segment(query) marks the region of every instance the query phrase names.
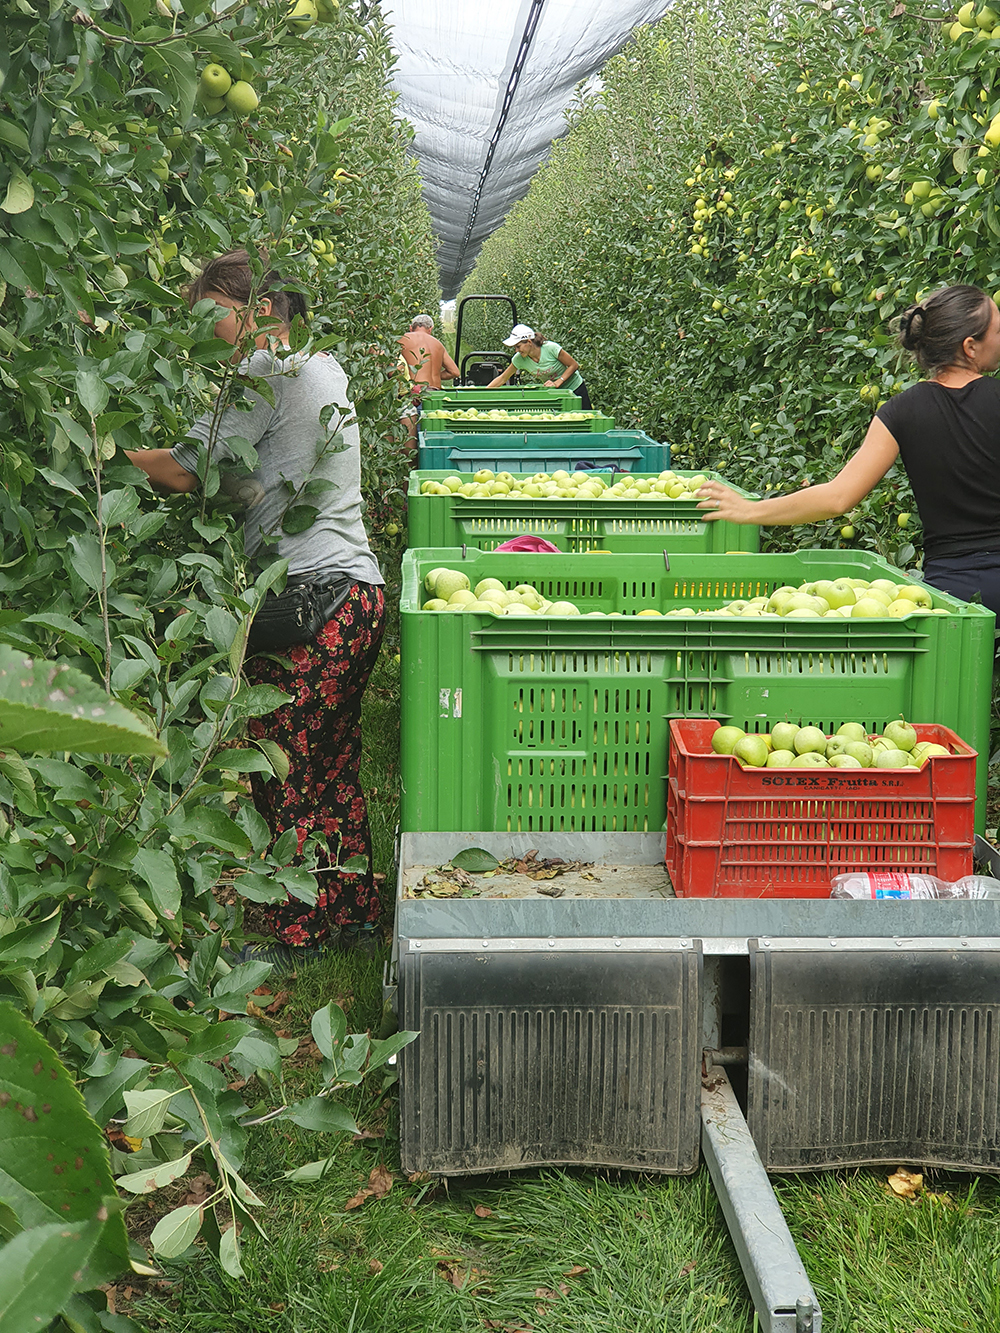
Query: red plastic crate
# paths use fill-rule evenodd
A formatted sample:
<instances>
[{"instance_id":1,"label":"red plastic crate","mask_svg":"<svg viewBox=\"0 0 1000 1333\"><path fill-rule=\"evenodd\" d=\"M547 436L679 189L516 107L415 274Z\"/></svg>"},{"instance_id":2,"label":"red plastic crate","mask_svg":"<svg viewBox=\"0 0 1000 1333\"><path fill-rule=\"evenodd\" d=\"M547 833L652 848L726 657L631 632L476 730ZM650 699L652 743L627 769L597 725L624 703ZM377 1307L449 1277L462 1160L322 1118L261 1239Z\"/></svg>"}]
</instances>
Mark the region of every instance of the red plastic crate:
<instances>
[{"instance_id":1,"label":"red plastic crate","mask_svg":"<svg viewBox=\"0 0 1000 1333\"><path fill-rule=\"evenodd\" d=\"M976 752L947 727L915 724L918 739L935 741L955 751L948 756L931 757L921 769L748 769L731 756L712 753L711 736L720 724L713 719L671 719L667 813L666 865L678 897L828 897L834 875L865 870L929 873L951 882L973 872Z\"/></svg>"}]
</instances>

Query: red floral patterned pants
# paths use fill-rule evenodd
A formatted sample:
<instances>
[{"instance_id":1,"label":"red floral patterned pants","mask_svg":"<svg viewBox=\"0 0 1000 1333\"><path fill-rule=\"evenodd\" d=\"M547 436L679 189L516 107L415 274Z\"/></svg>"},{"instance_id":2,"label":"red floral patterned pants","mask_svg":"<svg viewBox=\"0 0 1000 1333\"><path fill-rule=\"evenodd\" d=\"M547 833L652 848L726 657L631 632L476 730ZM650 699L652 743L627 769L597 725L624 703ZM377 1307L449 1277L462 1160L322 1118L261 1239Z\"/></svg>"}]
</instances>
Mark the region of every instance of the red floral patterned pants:
<instances>
[{"instance_id":1,"label":"red floral patterned pants","mask_svg":"<svg viewBox=\"0 0 1000 1333\"><path fill-rule=\"evenodd\" d=\"M360 785L362 695L376 661L384 630L384 599L382 587L358 582L352 588L345 603L312 643L289 649L290 670L269 657L251 657L245 671L252 682L273 684L292 697L292 702L250 723L251 736L277 741L289 759L291 769L284 785L255 773L251 777L254 803L275 838L292 826L298 829L300 850L310 832L325 835L330 856L321 857L318 875L319 894L315 909L296 899L266 909L273 934L284 943L299 946L320 945L341 925L375 921L381 910L373 876L371 839L364 795ZM367 869L351 873L333 868L358 855L367 858Z\"/></svg>"}]
</instances>

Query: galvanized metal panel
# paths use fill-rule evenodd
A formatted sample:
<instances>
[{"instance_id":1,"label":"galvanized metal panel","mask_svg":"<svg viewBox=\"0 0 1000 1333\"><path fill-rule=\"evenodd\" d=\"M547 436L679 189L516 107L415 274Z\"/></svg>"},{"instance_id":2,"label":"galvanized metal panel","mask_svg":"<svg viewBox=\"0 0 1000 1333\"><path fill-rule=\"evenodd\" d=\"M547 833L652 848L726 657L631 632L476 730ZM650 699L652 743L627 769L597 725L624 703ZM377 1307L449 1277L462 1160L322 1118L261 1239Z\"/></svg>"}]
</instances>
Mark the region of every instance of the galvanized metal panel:
<instances>
[{"instance_id":1,"label":"galvanized metal panel","mask_svg":"<svg viewBox=\"0 0 1000 1333\"><path fill-rule=\"evenodd\" d=\"M517 947L449 949L429 940L399 955L401 1025L421 1034L400 1056L403 1167L408 1171L461 1174L537 1166L548 1163L601 1165L683 1174L695 1171L698 1161L701 1022L701 954L694 945L658 941L649 948L614 949L609 940L587 948Z\"/></svg>"},{"instance_id":2,"label":"galvanized metal panel","mask_svg":"<svg viewBox=\"0 0 1000 1333\"><path fill-rule=\"evenodd\" d=\"M750 941L751 996L748 1122L766 1168L775 1172L870 1164L908 1162L1000 1173L1000 951L995 940L898 940L868 941Z\"/></svg>"}]
</instances>

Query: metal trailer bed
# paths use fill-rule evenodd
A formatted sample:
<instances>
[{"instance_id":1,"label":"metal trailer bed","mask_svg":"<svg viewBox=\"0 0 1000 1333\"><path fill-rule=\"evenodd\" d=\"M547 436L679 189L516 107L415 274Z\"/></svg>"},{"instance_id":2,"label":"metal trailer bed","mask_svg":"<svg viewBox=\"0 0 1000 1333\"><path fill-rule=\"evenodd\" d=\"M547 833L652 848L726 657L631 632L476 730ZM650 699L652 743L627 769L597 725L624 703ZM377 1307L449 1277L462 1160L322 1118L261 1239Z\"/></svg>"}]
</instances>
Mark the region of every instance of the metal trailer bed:
<instances>
[{"instance_id":1,"label":"metal trailer bed","mask_svg":"<svg viewBox=\"0 0 1000 1333\"><path fill-rule=\"evenodd\" d=\"M387 991L401 1025L421 1034L400 1056L403 1169L454 1176L560 1163L678 1174L692 1173L704 1155L736 1247L763 1333L819 1333L823 1316L766 1175L856 1165L915 1163L1000 1172L1000 902L834 901L827 899L676 899L664 869L662 833L409 833L401 836L395 943ZM422 896L421 879L468 846L485 848L501 860L530 852L591 865L548 882L499 873L477 883L471 898Z\"/></svg>"}]
</instances>

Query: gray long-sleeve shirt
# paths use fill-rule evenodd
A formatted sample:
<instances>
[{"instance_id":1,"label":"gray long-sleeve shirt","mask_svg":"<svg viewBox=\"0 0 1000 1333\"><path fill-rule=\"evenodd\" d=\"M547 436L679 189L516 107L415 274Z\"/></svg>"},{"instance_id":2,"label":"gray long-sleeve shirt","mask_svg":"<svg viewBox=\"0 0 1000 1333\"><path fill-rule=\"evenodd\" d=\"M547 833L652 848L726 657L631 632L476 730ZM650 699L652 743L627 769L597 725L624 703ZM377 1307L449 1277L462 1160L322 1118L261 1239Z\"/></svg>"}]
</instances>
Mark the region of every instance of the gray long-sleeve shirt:
<instances>
[{"instance_id":1,"label":"gray long-sleeve shirt","mask_svg":"<svg viewBox=\"0 0 1000 1333\"><path fill-rule=\"evenodd\" d=\"M362 518L360 483L360 438L356 422L344 427L332 450L328 446L340 419L354 416L345 373L335 358L324 353L280 359L265 350L257 350L239 369L244 376L267 379L275 399L273 407L247 384L244 395L249 411L230 406L223 412L214 433L213 460L221 461L235 456L225 441L238 435L257 449L258 465L252 474L265 494L248 512L245 524L246 555L262 564L277 558L287 559L290 576L348 574L357 581L381 585L384 581L369 546ZM171 450L175 462L194 474L198 471L199 445L207 445L212 431L213 414L205 414L188 431L187 438ZM318 511L311 525L299 533L282 531L290 509L309 504ZM332 482L329 488L296 494L308 478ZM332 403L337 407L325 428L319 414Z\"/></svg>"}]
</instances>

